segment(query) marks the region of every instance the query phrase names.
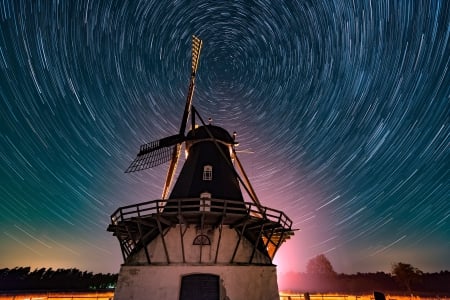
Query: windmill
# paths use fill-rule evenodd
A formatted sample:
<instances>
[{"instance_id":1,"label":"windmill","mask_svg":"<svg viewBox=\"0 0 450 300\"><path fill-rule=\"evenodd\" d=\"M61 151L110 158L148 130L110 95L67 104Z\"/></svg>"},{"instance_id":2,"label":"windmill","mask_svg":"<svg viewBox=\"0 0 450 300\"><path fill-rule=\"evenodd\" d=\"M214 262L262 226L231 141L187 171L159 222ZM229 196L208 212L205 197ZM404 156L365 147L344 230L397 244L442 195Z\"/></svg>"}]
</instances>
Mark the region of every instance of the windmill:
<instances>
[{"instance_id":1,"label":"windmill","mask_svg":"<svg viewBox=\"0 0 450 300\"><path fill-rule=\"evenodd\" d=\"M222 128L205 122L192 104L196 75L203 41L193 35L192 50L192 65L189 87L179 132L174 135L142 145L137 156L128 168L126 173L144 170L170 161L161 199L120 207L112 215L108 230L118 239L124 261L120 271L114 299L148 299L149 294L153 299L251 299L279 299L276 277L276 267L271 261L282 244L293 235L292 222L282 211L262 206L236 154L236 136ZM183 144L188 155L173 187L172 183ZM252 201L245 203L241 188L245 190ZM192 122L191 129L185 134L190 114ZM197 116L201 124L197 126L195 122Z\"/></svg>"}]
</instances>

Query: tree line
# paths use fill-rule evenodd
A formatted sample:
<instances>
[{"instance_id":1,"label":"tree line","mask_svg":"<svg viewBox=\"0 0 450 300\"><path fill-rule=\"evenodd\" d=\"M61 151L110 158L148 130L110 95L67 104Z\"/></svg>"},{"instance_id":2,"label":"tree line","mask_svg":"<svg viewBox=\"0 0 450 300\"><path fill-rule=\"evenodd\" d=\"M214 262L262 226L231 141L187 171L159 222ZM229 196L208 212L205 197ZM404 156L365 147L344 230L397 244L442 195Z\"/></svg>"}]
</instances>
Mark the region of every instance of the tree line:
<instances>
[{"instance_id":1,"label":"tree line","mask_svg":"<svg viewBox=\"0 0 450 300\"><path fill-rule=\"evenodd\" d=\"M375 290L393 294L418 295L431 295L450 296L450 271L443 271L436 273L425 273L409 264L400 262L392 265L391 273L378 272L374 273L338 274L334 271L332 263L322 254L313 258L308 262L305 273L291 272L279 275L279 289L285 291L317 293L339 293L354 294L371 293ZM12 269L4 268L0 270L0 291L83 291L109 289L115 288L119 274L106 274L81 271L75 268L69 269L62 269L42 268L31 271L31 267L17 267Z\"/></svg>"},{"instance_id":2,"label":"tree line","mask_svg":"<svg viewBox=\"0 0 450 300\"><path fill-rule=\"evenodd\" d=\"M313 258L308 262L305 273L290 272L279 276L279 286L280 290L315 293L344 293L353 294L372 293L375 289L387 293L392 293L410 295L423 295L438 294L441 296L450 295L450 271L443 271L436 273L425 273L409 264L400 262L392 264L391 273L378 272L374 273L338 274L334 271L332 265L325 255L321 254Z\"/></svg>"},{"instance_id":3,"label":"tree line","mask_svg":"<svg viewBox=\"0 0 450 300\"><path fill-rule=\"evenodd\" d=\"M51 268L47 268L36 269L32 271L30 267L17 267L12 269L6 268L0 269L0 291L26 290L31 291L83 291L105 289L110 289L115 287L117 281L118 275L109 273L108 274L87 272L88 271L81 271L75 268L69 269L60 269L54 270Z\"/></svg>"}]
</instances>

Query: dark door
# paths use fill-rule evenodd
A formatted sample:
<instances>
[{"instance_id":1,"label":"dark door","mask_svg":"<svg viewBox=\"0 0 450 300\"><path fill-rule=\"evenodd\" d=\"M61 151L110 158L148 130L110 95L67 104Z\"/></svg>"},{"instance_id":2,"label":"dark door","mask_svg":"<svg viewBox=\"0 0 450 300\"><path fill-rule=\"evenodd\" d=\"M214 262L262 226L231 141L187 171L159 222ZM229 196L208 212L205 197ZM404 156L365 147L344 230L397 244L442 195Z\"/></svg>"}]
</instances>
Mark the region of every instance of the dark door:
<instances>
[{"instance_id":1,"label":"dark door","mask_svg":"<svg viewBox=\"0 0 450 300\"><path fill-rule=\"evenodd\" d=\"M219 276L212 274L194 274L188 275L182 277L180 296L180 300L219 300L220 291L219 284Z\"/></svg>"}]
</instances>

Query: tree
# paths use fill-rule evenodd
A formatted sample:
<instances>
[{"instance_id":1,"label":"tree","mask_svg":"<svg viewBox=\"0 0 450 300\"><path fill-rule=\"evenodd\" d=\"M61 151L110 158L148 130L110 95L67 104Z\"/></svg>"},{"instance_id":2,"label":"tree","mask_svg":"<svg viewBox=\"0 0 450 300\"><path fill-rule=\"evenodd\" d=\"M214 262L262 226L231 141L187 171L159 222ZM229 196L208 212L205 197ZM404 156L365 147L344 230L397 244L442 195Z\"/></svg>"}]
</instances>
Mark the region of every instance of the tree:
<instances>
[{"instance_id":1,"label":"tree","mask_svg":"<svg viewBox=\"0 0 450 300\"><path fill-rule=\"evenodd\" d=\"M332 276L336 275L336 273L327 257L323 254L320 254L313 258L308 261L306 268L307 273L313 275L327 275Z\"/></svg>"},{"instance_id":2,"label":"tree","mask_svg":"<svg viewBox=\"0 0 450 300\"><path fill-rule=\"evenodd\" d=\"M412 292L411 285L414 283L419 281L420 277L423 273L422 271L417 268L414 267L410 264L400 262L398 263L394 263L392 266L392 270L391 272L398 283L402 285L407 289L410 294L412 294Z\"/></svg>"}]
</instances>

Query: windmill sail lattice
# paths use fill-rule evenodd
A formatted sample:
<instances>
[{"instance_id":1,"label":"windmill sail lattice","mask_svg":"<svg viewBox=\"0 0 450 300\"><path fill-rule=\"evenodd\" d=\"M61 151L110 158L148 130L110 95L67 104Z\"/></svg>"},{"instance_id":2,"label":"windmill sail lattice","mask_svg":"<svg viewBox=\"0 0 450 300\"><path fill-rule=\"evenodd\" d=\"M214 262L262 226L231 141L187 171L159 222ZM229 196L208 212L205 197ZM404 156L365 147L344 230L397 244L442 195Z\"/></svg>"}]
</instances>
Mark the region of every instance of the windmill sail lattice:
<instances>
[{"instance_id":1,"label":"windmill sail lattice","mask_svg":"<svg viewBox=\"0 0 450 300\"><path fill-rule=\"evenodd\" d=\"M183 137L179 135L175 135L165 138L145 144L141 145L140 150L137 156L125 172L127 173L139 171L150 168L154 167L167 162L171 160L174 149L177 144L183 141Z\"/></svg>"},{"instance_id":2,"label":"windmill sail lattice","mask_svg":"<svg viewBox=\"0 0 450 300\"><path fill-rule=\"evenodd\" d=\"M170 161L171 163L169 167L163 192L163 198L166 198L170 186L173 179L180 154L181 147L181 143L184 142L185 132L190 111L192 104L193 94L195 86L195 76L197 71L202 45L202 41L198 37L194 36L192 38L192 57L190 82L188 90L185 108L183 114L179 132L179 134L141 145L140 150L136 157L125 172L128 173L139 171L154 167Z\"/></svg>"}]
</instances>

